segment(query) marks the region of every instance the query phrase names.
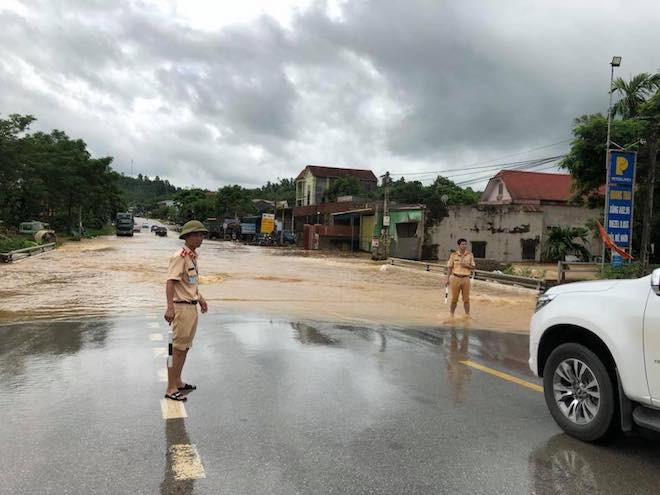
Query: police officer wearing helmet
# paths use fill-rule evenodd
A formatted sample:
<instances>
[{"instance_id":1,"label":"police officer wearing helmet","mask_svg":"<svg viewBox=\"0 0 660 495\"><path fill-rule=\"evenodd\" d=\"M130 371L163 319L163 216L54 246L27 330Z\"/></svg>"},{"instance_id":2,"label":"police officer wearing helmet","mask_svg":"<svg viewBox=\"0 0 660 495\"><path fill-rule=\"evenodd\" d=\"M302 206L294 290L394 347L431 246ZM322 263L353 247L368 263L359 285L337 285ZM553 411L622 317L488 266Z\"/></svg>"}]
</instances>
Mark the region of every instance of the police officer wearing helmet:
<instances>
[{"instance_id":1,"label":"police officer wearing helmet","mask_svg":"<svg viewBox=\"0 0 660 495\"><path fill-rule=\"evenodd\" d=\"M197 305L199 305L203 314L208 311L208 306L198 287L198 256L197 249L201 246L207 230L202 223L196 220L192 220L183 225L179 238L185 241L185 245L170 258L166 286L167 308L164 317L167 322L172 325L173 332L172 347L172 362L168 369L168 383L165 397L171 400L180 401L185 401L186 397L181 392L195 390L196 386L188 384L181 380L181 375L188 351L192 345L196 331L198 319Z\"/></svg>"}]
</instances>

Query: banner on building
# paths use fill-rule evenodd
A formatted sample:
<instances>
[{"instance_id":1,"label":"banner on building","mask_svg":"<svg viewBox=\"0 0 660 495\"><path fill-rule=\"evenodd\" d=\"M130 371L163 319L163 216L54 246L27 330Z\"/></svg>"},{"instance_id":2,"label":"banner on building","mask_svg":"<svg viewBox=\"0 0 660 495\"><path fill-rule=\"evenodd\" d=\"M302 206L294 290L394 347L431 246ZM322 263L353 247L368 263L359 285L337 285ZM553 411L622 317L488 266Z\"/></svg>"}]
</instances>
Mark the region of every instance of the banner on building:
<instances>
[{"instance_id":1,"label":"banner on building","mask_svg":"<svg viewBox=\"0 0 660 495\"><path fill-rule=\"evenodd\" d=\"M272 214L262 213L261 226L260 233L267 234L272 233L275 227L275 216L276 215Z\"/></svg>"},{"instance_id":2,"label":"banner on building","mask_svg":"<svg viewBox=\"0 0 660 495\"><path fill-rule=\"evenodd\" d=\"M636 160L636 153L624 151L610 151L608 163L609 186L606 201L607 206L606 231L611 240L620 248L629 253L631 249L634 203L634 191ZM612 263L618 266L622 261L622 257L618 254L612 253Z\"/></svg>"}]
</instances>

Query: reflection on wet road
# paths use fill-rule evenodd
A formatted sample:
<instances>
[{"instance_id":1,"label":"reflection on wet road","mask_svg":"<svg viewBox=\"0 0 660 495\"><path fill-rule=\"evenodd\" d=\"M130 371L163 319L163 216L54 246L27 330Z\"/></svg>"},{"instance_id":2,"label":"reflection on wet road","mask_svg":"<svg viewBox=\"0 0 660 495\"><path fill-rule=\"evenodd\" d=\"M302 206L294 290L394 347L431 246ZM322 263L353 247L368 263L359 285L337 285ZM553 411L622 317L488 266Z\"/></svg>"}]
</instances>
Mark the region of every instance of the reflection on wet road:
<instances>
[{"instance_id":1,"label":"reflection on wet road","mask_svg":"<svg viewBox=\"0 0 660 495\"><path fill-rule=\"evenodd\" d=\"M309 321L268 320L261 317L213 314L204 317L184 377L200 387L188 396L185 418L163 419L160 404L165 385L161 382L165 359L152 351L164 344L152 336L166 333L166 324L146 317L102 318L52 322L18 323L0 326L0 379L4 385L0 411L1 493L478 493L654 493L660 481L660 448L656 439L624 438L602 446L586 445L563 435L548 414L541 394L463 365L467 359L534 382L525 365L527 338L521 335L439 328L400 328L319 324Z\"/></svg>"}]
</instances>

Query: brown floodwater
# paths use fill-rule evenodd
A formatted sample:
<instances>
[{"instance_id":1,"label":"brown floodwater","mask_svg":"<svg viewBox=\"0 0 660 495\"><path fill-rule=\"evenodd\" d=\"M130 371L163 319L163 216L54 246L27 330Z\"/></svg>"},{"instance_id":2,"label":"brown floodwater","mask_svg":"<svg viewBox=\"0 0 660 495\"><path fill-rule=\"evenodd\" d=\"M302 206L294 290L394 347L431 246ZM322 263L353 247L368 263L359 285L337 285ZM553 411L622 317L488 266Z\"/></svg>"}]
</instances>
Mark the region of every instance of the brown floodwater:
<instances>
[{"instance_id":1,"label":"brown floodwater","mask_svg":"<svg viewBox=\"0 0 660 495\"><path fill-rule=\"evenodd\" d=\"M249 246L231 242L205 241L200 250L200 290L209 302L210 311L271 314L290 318L374 325L421 326L451 325L527 333L536 295L531 291L475 282L472 292L472 320L463 320L460 302L456 320L448 321L448 305L444 304L444 275L410 268L395 267L371 261L366 254L362 256ZM54 251L0 266L0 321L98 315L121 315L137 312L158 315L164 311L165 298L164 289L168 259L182 244L173 231L164 239L145 230L131 238L109 236L67 244Z\"/></svg>"}]
</instances>

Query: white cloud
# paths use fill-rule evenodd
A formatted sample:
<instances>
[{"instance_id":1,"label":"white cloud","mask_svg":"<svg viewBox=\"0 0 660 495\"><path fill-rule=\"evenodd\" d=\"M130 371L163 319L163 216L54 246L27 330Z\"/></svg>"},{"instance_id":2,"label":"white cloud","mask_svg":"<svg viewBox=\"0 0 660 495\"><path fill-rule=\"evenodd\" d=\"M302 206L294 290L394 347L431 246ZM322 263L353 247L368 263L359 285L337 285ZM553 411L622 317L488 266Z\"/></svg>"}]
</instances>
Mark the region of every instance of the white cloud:
<instances>
[{"instance_id":1,"label":"white cloud","mask_svg":"<svg viewBox=\"0 0 660 495\"><path fill-rule=\"evenodd\" d=\"M94 153L113 155L116 169L129 173L132 159L136 173L165 177L177 184L214 187L235 182L250 186L294 175L307 163L373 168L375 174L452 169L569 138L573 117L606 109L610 56L623 55L622 76L660 69L658 22L660 18L652 0L640 1L635 11L645 15L621 16L624 4L618 1L596 2L444 2L376 0L353 1L327 0L217 2L196 0L102 2L89 0L11 2L0 5L0 113L31 113L39 119L37 129L59 128L86 140ZM535 154L546 155L566 150L565 144Z\"/></svg>"}]
</instances>

